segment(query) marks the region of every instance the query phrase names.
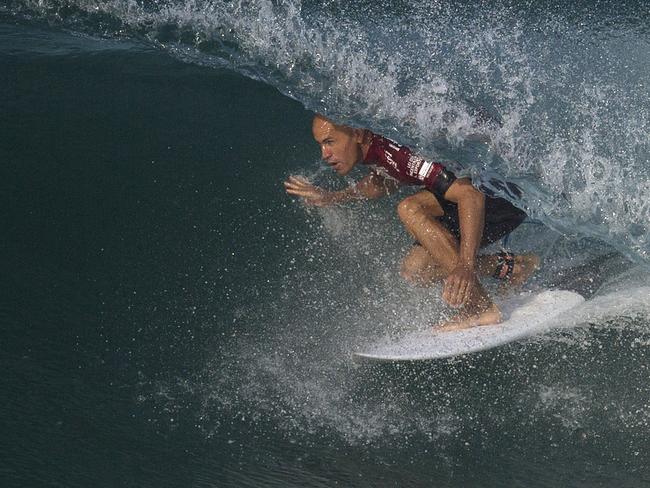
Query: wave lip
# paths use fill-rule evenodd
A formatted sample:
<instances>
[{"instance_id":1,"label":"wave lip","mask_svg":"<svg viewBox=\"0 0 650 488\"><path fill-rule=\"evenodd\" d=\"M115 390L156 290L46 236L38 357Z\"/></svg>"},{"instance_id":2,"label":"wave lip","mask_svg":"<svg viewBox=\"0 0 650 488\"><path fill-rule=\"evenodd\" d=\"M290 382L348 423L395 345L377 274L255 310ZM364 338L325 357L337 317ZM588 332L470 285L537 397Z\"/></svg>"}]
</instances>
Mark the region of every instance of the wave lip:
<instances>
[{"instance_id":1,"label":"wave lip","mask_svg":"<svg viewBox=\"0 0 650 488\"><path fill-rule=\"evenodd\" d=\"M514 202L554 229L602 239L633 260L647 263L650 250L650 99L646 96L650 73L650 31L640 19L648 17L641 3L629 2L617 10L604 1L591 10L581 4L522 8L501 1L488 10L456 2L427 5L406 1L399 9L387 2L350 7L341 1L322 5L310 2L257 0L227 2L204 0L159 1L17 0L4 7L5 15L28 17L96 36L144 41L186 61L211 66L226 67L269 84L311 109L352 125L365 126L414 147L424 155L453 163L478 179L488 177L520 182L526 191L523 199Z\"/></svg>"}]
</instances>

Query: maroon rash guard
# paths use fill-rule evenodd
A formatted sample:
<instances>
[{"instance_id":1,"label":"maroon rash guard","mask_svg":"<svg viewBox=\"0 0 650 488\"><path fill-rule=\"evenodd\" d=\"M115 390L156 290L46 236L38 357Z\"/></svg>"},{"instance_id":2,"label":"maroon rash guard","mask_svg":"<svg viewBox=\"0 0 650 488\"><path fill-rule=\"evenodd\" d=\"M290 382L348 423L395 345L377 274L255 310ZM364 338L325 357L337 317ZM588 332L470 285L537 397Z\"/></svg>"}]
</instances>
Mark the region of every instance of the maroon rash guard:
<instances>
[{"instance_id":1,"label":"maroon rash guard","mask_svg":"<svg viewBox=\"0 0 650 488\"><path fill-rule=\"evenodd\" d=\"M384 137L371 133L372 140L366 156L361 164L374 166L373 171L381 176L388 176L402 183L413 185L421 185L429 189L434 188L436 180L444 168L443 164L426 160L412 153L408 147L400 145Z\"/></svg>"},{"instance_id":2,"label":"maroon rash guard","mask_svg":"<svg viewBox=\"0 0 650 488\"><path fill-rule=\"evenodd\" d=\"M460 239L460 225L457 204L445 199L444 194L456 177L440 163L428 161L412 153L408 147L400 145L384 137L371 133L372 141L362 164L372 167L372 171L380 176L392 178L403 184L422 186L433 193L438 199L444 213L440 220L456 238ZM495 196L485 189L479 188L486 195L485 206L485 225L480 246L485 246L502 238L520 225L526 217L526 213L506 200Z\"/></svg>"}]
</instances>

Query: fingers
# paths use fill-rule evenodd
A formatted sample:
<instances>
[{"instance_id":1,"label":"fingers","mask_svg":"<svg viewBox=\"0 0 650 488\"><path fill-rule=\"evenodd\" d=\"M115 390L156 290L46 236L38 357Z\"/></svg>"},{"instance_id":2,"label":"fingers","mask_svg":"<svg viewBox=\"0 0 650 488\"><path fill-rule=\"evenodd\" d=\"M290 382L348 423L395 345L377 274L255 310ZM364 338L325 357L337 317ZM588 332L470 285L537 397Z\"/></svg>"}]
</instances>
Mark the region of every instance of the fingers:
<instances>
[{"instance_id":1,"label":"fingers","mask_svg":"<svg viewBox=\"0 0 650 488\"><path fill-rule=\"evenodd\" d=\"M304 197L308 197L313 195L313 190L307 190L299 188L294 188L286 186L285 185L286 192L290 194L299 196Z\"/></svg>"},{"instance_id":2,"label":"fingers","mask_svg":"<svg viewBox=\"0 0 650 488\"><path fill-rule=\"evenodd\" d=\"M313 188L314 186L307 180L303 177L297 176L290 176L284 183L285 187L300 188Z\"/></svg>"},{"instance_id":3,"label":"fingers","mask_svg":"<svg viewBox=\"0 0 650 488\"><path fill-rule=\"evenodd\" d=\"M295 195L301 196L305 196L312 192L314 188L310 183L303 179L298 177L290 176L284 183L285 188L288 193Z\"/></svg>"},{"instance_id":4,"label":"fingers","mask_svg":"<svg viewBox=\"0 0 650 488\"><path fill-rule=\"evenodd\" d=\"M305 185L312 186L311 182L305 177L298 175L294 176L290 176L289 179L290 180L297 182L298 182Z\"/></svg>"},{"instance_id":5,"label":"fingers","mask_svg":"<svg viewBox=\"0 0 650 488\"><path fill-rule=\"evenodd\" d=\"M458 307L459 305L457 298L459 291L459 284L456 279L448 278L444 284L442 297L450 306Z\"/></svg>"},{"instance_id":6,"label":"fingers","mask_svg":"<svg viewBox=\"0 0 650 488\"><path fill-rule=\"evenodd\" d=\"M306 203L312 205L323 205L322 199L323 200L322 190L311 184L308 180L303 177L297 176L290 176L284 183L285 189L288 194L297 196L303 198Z\"/></svg>"},{"instance_id":7,"label":"fingers","mask_svg":"<svg viewBox=\"0 0 650 488\"><path fill-rule=\"evenodd\" d=\"M302 196L307 192L312 192L316 189L313 185L303 178L299 177L290 176L284 183L285 188L288 193L294 194Z\"/></svg>"},{"instance_id":8,"label":"fingers","mask_svg":"<svg viewBox=\"0 0 650 488\"><path fill-rule=\"evenodd\" d=\"M442 297L450 306L459 307L466 303L470 299L474 286L472 281L467 279L452 275L445 281L443 291Z\"/></svg>"}]
</instances>

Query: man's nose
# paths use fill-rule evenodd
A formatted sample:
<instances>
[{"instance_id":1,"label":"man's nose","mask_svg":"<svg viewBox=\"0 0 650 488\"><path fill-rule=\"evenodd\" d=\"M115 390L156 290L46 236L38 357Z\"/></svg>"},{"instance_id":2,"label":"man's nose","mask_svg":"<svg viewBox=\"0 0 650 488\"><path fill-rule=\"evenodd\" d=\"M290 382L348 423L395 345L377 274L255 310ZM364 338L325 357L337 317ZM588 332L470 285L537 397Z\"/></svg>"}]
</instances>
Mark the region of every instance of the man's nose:
<instances>
[{"instance_id":1,"label":"man's nose","mask_svg":"<svg viewBox=\"0 0 650 488\"><path fill-rule=\"evenodd\" d=\"M332 153L331 150L326 147L322 147L322 158L323 160L327 160L331 157Z\"/></svg>"}]
</instances>

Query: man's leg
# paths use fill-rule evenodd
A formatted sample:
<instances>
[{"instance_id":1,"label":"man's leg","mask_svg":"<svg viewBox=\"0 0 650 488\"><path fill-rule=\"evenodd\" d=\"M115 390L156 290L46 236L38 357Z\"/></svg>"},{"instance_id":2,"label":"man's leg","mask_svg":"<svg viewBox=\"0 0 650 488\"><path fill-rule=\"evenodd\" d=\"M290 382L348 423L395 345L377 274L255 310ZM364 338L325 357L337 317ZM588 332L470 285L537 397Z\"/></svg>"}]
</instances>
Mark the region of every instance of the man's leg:
<instances>
[{"instance_id":1,"label":"man's leg","mask_svg":"<svg viewBox=\"0 0 650 488\"><path fill-rule=\"evenodd\" d=\"M400 275L407 281L415 285L424 287L429 286L444 279L445 275L442 271L436 264L432 257L422 245L416 244L411 249L402 261L400 268Z\"/></svg>"},{"instance_id":2,"label":"man's leg","mask_svg":"<svg viewBox=\"0 0 650 488\"><path fill-rule=\"evenodd\" d=\"M459 259L459 244L455 237L437 219L445 214L436 197L430 191L421 191L403 200L398 207L398 214L409 233L418 241L431 257L436 268L439 272L438 276L444 278L448 276L456 266ZM500 312L491 300L482 286L477 280L474 286L474 290L459 316L446 324L447 328L460 328L497 323L501 320Z\"/></svg>"},{"instance_id":3,"label":"man's leg","mask_svg":"<svg viewBox=\"0 0 650 488\"><path fill-rule=\"evenodd\" d=\"M402 261L400 273L404 279L418 286L429 286L445 278L444 273L436 265L433 259L423 246L416 243ZM539 257L534 254L520 254L513 257L512 273L503 280L502 287L504 291L509 288L515 288L521 285L532 275L539 265ZM480 276L494 276L500 264L499 254L477 255L477 268Z\"/></svg>"}]
</instances>

